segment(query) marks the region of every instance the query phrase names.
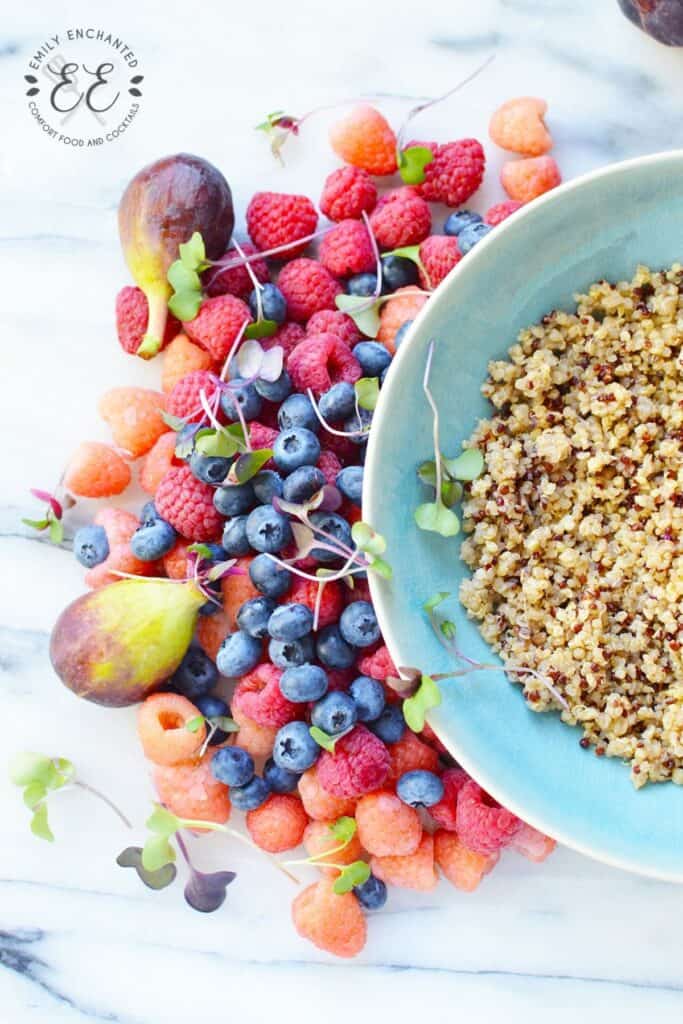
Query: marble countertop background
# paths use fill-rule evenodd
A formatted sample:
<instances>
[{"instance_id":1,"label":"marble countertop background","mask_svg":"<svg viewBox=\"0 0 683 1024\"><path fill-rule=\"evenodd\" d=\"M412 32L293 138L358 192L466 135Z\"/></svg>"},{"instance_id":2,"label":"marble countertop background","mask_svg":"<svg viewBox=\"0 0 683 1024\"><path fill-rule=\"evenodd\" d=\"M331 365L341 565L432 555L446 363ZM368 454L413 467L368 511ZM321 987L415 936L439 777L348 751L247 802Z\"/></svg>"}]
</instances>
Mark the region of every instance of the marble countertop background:
<instances>
[{"instance_id":1,"label":"marble countertop background","mask_svg":"<svg viewBox=\"0 0 683 1024\"><path fill-rule=\"evenodd\" d=\"M219 165L233 186L239 215L255 188L305 191L315 198L334 158L325 144L326 116L311 121L286 153L287 167L278 168L252 125L278 106L296 113L352 95L377 95L395 120L419 97L441 94L493 52L497 60L468 89L418 122L422 138L484 137L488 116L498 103L515 94L543 95L548 101L557 157L566 178L614 160L676 146L680 139L683 50L669 51L641 35L620 16L615 0L425 0L411 7L388 0L323 5L307 0L191 5L35 1L6 10L0 29L0 92L3 120L0 147L0 249L3 269L1 409L3 440L0 512L0 702L4 752L30 748L69 756L84 778L115 796L135 822L143 823L151 796L130 710L113 713L74 699L52 676L47 656L48 634L58 610L81 590L81 573L69 554L27 535L19 518L33 511L27 488L53 485L66 452L83 437L105 437L95 411L97 394L116 383L156 382L157 367L134 364L116 346L112 310L115 291L127 280L117 241L115 209L126 180L143 164L169 151L198 152ZM335 961L297 938L289 922L290 883L226 840L194 845L199 864L235 868L240 874L222 911L208 918L186 909L177 886L155 895L113 864L113 856L131 840L106 809L76 790L56 797L51 815L58 842L51 846L32 839L20 797L0 769L0 1015L3 1024L93 1021L152 1024L209 1018L251 1022L365 1021L379 1014L406 1023L425 1013L442 1020L589 1021L680 1020L683 1009L682 939L683 889L626 875L562 849L540 869L510 854L476 894L467 896L443 884L431 895L393 893L387 910L371 920L368 948L353 964ZM25 109L25 63L38 44L52 33L81 22L110 28L138 50L146 79L140 118L120 140L95 151L74 152L41 135ZM496 172L502 158L489 149L489 173L478 206L501 197Z\"/></svg>"}]
</instances>

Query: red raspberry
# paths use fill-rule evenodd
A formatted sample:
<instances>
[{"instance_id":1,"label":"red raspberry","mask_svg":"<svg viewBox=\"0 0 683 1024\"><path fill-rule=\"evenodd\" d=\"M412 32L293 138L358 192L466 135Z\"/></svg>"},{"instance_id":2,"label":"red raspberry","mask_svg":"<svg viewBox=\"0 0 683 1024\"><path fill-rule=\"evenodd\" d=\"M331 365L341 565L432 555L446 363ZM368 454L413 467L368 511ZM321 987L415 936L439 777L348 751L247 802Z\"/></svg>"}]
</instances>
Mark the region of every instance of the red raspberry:
<instances>
[{"instance_id":1,"label":"red raspberry","mask_svg":"<svg viewBox=\"0 0 683 1024\"><path fill-rule=\"evenodd\" d=\"M347 277L374 269L376 260L367 227L361 221L348 219L339 223L323 237L319 250L319 261L328 269L330 273L339 277Z\"/></svg>"},{"instance_id":2,"label":"red raspberry","mask_svg":"<svg viewBox=\"0 0 683 1024\"><path fill-rule=\"evenodd\" d=\"M278 435L279 431L273 428L266 426L258 421L253 420L248 424L250 444L254 450L268 448L272 448L274 442ZM271 459L266 465L266 468L270 468Z\"/></svg>"},{"instance_id":3,"label":"red raspberry","mask_svg":"<svg viewBox=\"0 0 683 1024\"><path fill-rule=\"evenodd\" d=\"M341 463L335 453L328 449L323 449L320 454L317 465L325 477L327 484L331 485L335 484L336 477L342 468Z\"/></svg>"},{"instance_id":4,"label":"red raspberry","mask_svg":"<svg viewBox=\"0 0 683 1024\"><path fill-rule=\"evenodd\" d=\"M318 777L321 785L327 792L339 797L358 797L380 787L385 780L389 771L390 759L389 753L384 743L364 726L358 724L353 730L337 741L334 755L324 750L317 763Z\"/></svg>"},{"instance_id":5,"label":"red raspberry","mask_svg":"<svg viewBox=\"0 0 683 1024\"><path fill-rule=\"evenodd\" d=\"M203 302L195 319L183 324L184 330L190 338L209 352L216 361L224 361L245 323L251 322L252 318L248 307L242 300L228 294L213 297Z\"/></svg>"},{"instance_id":6,"label":"red raspberry","mask_svg":"<svg viewBox=\"0 0 683 1024\"><path fill-rule=\"evenodd\" d=\"M337 621L344 607L341 585L336 580L325 584L323 588L318 621L318 628L322 628ZM305 580L299 577L295 577L287 599L287 603L298 603L306 605L310 610L314 611L320 584Z\"/></svg>"},{"instance_id":7,"label":"red raspberry","mask_svg":"<svg viewBox=\"0 0 683 1024\"><path fill-rule=\"evenodd\" d=\"M469 778L466 772L460 768L452 768L446 770L441 777L444 788L444 794L441 800L429 808L429 814L438 825L445 830L453 832L457 831L456 819L457 807L457 801L459 793Z\"/></svg>"},{"instance_id":8,"label":"red raspberry","mask_svg":"<svg viewBox=\"0 0 683 1024\"><path fill-rule=\"evenodd\" d=\"M133 286L124 286L118 293L116 299L116 319L118 339L122 348L129 354L136 354L143 341L143 337L147 329L149 310L148 301L144 293L140 288ZM167 318L162 344L163 349L180 331L180 324L170 313Z\"/></svg>"},{"instance_id":9,"label":"red raspberry","mask_svg":"<svg viewBox=\"0 0 683 1024\"><path fill-rule=\"evenodd\" d=\"M306 334L333 333L350 347L356 344L360 339L360 333L351 317L339 310L326 309L316 313L306 322Z\"/></svg>"},{"instance_id":10,"label":"red raspberry","mask_svg":"<svg viewBox=\"0 0 683 1024\"><path fill-rule=\"evenodd\" d=\"M429 237L421 244L419 252L424 271L420 270L420 282L423 288L435 289L462 257L455 237L434 235Z\"/></svg>"},{"instance_id":11,"label":"red raspberry","mask_svg":"<svg viewBox=\"0 0 683 1024\"><path fill-rule=\"evenodd\" d=\"M334 309L335 298L342 290L339 284L326 268L316 260L308 258L300 258L286 264L280 272L278 279L278 285L286 300L289 315L292 319L303 323L319 311L325 309Z\"/></svg>"},{"instance_id":12,"label":"red raspberry","mask_svg":"<svg viewBox=\"0 0 683 1024\"><path fill-rule=\"evenodd\" d=\"M271 192L257 192L253 197L247 209L246 218L248 232L255 245L261 250L270 250L310 235L315 231L318 217L312 202L305 196ZM307 241L297 245L293 245L279 253L277 257L290 259L304 251Z\"/></svg>"},{"instance_id":13,"label":"red raspberry","mask_svg":"<svg viewBox=\"0 0 683 1024\"><path fill-rule=\"evenodd\" d=\"M349 604L359 600L372 602L368 580L354 577L354 582L353 589L345 585L344 592L345 604Z\"/></svg>"},{"instance_id":14,"label":"red raspberry","mask_svg":"<svg viewBox=\"0 0 683 1024\"><path fill-rule=\"evenodd\" d=\"M335 454L343 465L356 464L358 460L358 446L354 444L352 440L348 438L329 434L326 438L326 447Z\"/></svg>"},{"instance_id":15,"label":"red raspberry","mask_svg":"<svg viewBox=\"0 0 683 1024\"><path fill-rule=\"evenodd\" d=\"M381 645L376 651L371 654L367 654L358 660L358 668L360 673L383 682L389 676L398 676L397 670L385 645Z\"/></svg>"},{"instance_id":16,"label":"red raspberry","mask_svg":"<svg viewBox=\"0 0 683 1024\"><path fill-rule=\"evenodd\" d=\"M302 706L291 702L284 697L278 685L283 672L272 664L263 662L239 681L234 692L231 704L259 725L279 728L301 716Z\"/></svg>"},{"instance_id":17,"label":"red raspberry","mask_svg":"<svg viewBox=\"0 0 683 1024\"><path fill-rule=\"evenodd\" d=\"M299 324L292 321L287 321L272 336L261 341L262 348L267 351L276 346L282 347L285 361L293 349L305 336L304 330Z\"/></svg>"},{"instance_id":18,"label":"red raspberry","mask_svg":"<svg viewBox=\"0 0 683 1024\"><path fill-rule=\"evenodd\" d=\"M327 669L328 683L328 691L341 690L346 691L351 683L356 677L357 673L353 668L349 669Z\"/></svg>"},{"instance_id":19,"label":"red raspberry","mask_svg":"<svg viewBox=\"0 0 683 1024\"><path fill-rule=\"evenodd\" d=\"M496 204L489 208L484 217L485 223L491 226L496 226L506 219L513 213L520 209L524 204L517 200L509 200Z\"/></svg>"},{"instance_id":20,"label":"red raspberry","mask_svg":"<svg viewBox=\"0 0 683 1024\"><path fill-rule=\"evenodd\" d=\"M469 849L482 854L494 853L510 843L523 824L519 818L492 799L477 783L470 779L462 787L458 796L456 818L457 833L462 841Z\"/></svg>"},{"instance_id":21,"label":"red raspberry","mask_svg":"<svg viewBox=\"0 0 683 1024\"><path fill-rule=\"evenodd\" d=\"M400 247L420 243L428 236L431 228L431 215L428 205L413 187L402 187L389 192L381 198L370 217L370 224L378 245L385 250L391 250Z\"/></svg>"},{"instance_id":22,"label":"red raspberry","mask_svg":"<svg viewBox=\"0 0 683 1024\"><path fill-rule=\"evenodd\" d=\"M345 166L335 170L326 178L319 205L321 210L330 220L339 222L348 218L359 219L363 212L371 212L377 202L377 190L366 170L352 166Z\"/></svg>"},{"instance_id":23,"label":"red raspberry","mask_svg":"<svg viewBox=\"0 0 683 1024\"><path fill-rule=\"evenodd\" d=\"M223 270L216 266L211 267L203 273L202 278L206 294L211 297L224 294L231 294L242 299L247 299L254 287L251 277L247 269L248 265L244 264ZM250 262L249 266L258 281L262 283L269 281L269 271L265 259L258 259ZM221 263L241 258L241 254L234 248L229 248L218 262ZM249 242L243 242L240 247L245 255L254 255L260 251Z\"/></svg>"},{"instance_id":24,"label":"red raspberry","mask_svg":"<svg viewBox=\"0 0 683 1024\"><path fill-rule=\"evenodd\" d=\"M485 156L482 146L477 140L469 138L443 144L429 145L435 157L424 168L425 181L416 188L420 195L428 201L442 202L451 207L460 205L476 192L482 183L485 165Z\"/></svg>"},{"instance_id":25,"label":"red raspberry","mask_svg":"<svg viewBox=\"0 0 683 1024\"><path fill-rule=\"evenodd\" d=\"M167 398L166 407L167 412L174 416L181 418L187 418L194 421L201 419L204 415L200 398L200 392L204 391L207 400L212 408L216 392L216 376L207 370L198 370L188 374L176 383Z\"/></svg>"},{"instance_id":26,"label":"red raspberry","mask_svg":"<svg viewBox=\"0 0 683 1024\"><path fill-rule=\"evenodd\" d=\"M184 537L193 541L203 541L214 540L220 535L223 523L223 519L213 505L213 488L194 477L188 466L173 467L164 475L155 494L154 502L159 515L168 522Z\"/></svg>"},{"instance_id":27,"label":"red raspberry","mask_svg":"<svg viewBox=\"0 0 683 1024\"><path fill-rule=\"evenodd\" d=\"M330 332L308 336L294 348L287 361L287 369L295 388L304 393L310 386L317 398L334 384L343 381L354 383L362 376L362 370L350 348Z\"/></svg>"}]
</instances>

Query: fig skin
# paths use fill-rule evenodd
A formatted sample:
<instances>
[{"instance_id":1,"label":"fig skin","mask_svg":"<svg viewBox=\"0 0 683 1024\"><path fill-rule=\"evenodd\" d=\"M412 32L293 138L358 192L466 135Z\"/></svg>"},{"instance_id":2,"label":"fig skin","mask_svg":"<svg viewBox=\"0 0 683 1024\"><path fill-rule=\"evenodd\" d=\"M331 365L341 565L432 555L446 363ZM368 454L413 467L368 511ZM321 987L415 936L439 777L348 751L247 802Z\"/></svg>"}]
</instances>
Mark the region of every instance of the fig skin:
<instances>
[{"instance_id":1,"label":"fig skin","mask_svg":"<svg viewBox=\"0 0 683 1024\"><path fill-rule=\"evenodd\" d=\"M121 707L139 702L162 685L178 667L192 640L199 608L207 600L192 581L182 582L141 578L120 580L83 595L70 604L60 615L53 629L50 642L50 657L55 671L63 683L77 695L96 703L112 707Z\"/></svg>"},{"instance_id":2,"label":"fig skin","mask_svg":"<svg viewBox=\"0 0 683 1024\"><path fill-rule=\"evenodd\" d=\"M194 155L181 153L160 159L145 167L136 174L125 189L119 205L119 231L124 257L136 283L146 295L149 307L147 330L137 354L148 359L158 352L162 343L167 315L167 302L173 292L166 277L169 267L178 257L178 248L181 243L187 242L196 230L203 236L207 259L218 259L228 249L234 225L234 214L231 190L221 172L210 163Z\"/></svg>"}]
</instances>

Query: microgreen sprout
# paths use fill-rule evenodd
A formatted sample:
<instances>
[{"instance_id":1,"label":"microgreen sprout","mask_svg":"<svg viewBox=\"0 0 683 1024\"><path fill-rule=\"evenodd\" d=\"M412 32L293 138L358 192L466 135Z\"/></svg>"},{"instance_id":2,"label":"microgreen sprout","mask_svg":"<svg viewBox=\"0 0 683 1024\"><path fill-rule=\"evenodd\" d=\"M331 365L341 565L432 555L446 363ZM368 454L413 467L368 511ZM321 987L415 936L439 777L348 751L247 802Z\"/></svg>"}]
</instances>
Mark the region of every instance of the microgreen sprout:
<instances>
[{"instance_id":1,"label":"microgreen sprout","mask_svg":"<svg viewBox=\"0 0 683 1024\"><path fill-rule=\"evenodd\" d=\"M350 730L333 735L328 734L323 730L316 726L309 726L309 732L312 739L322 748L332 754L336 753L335 752L336 743L346 735Z\"/></svg>"},{"instance_id":2,"label":"microgreen sprout","mask_svg":"<svg viewBox=\"0 0 683 1024\"><path fill-rule=\"evenodd\" d=\"M142 866L142 848L137 846L130 846L121 851L115 862L121 867L134 869L140 879L147 887L157 891L167 887L172 884L176 877L177 871L175 864L169 863L154 871L149 871Z\"/></svg>"},{"instance_id":3,"label":"microgreen sprout","mask_svg":"<svg viewBox=\"0 0 683 1024\"><path fill-rule=\"evenodd\" d=\"M191 321L196 317L204 297L200 273L211 266L211 261L207 260L204 241L200 233L195 231L189 240L179 246L179 259L173 262L167 271L167 279L174 292L168 302L168 307L173 315L181 321Z\"/></svg>"},{"instance_id":4,"label":"microgreen sprout","mask_svg":"<svg viewBox=\"0 0 683 1024\"><path fill-rule=\"evenodd\" d=\"M64 537L63 519L64 509L63 503L58 500L55 496L45 490L32 488L29 493L46 505L44 513L40 519L25 518L21 520L24 524L40 532L47 530L50 542L57 545L61 543Z\"/></svg>"},{"instance_id":5,"label":"microgreen sprout","mask_svg":"<svg viewBox=\"0 0 683 1024\"><path fill-rule=\"evenodd\" d=\"M248 325L245 330L245 338L254 339L261 337L269 337L276 333L278 326L276 321L266 319L263 314L263 303L262 299L263 285L258 279L249 262L245 261L244 265L253 286L256 298L257 314L255 322ZM233 239L233 246L240 257L244 260L246 255L238 242ZM249 376L241 371L242 376Z\"/></svg>"},{"instance_id":6,"label":"microgreen sprout","mask_svg":"<svg viewBox=\"0 0 683 1024\"><path fill-rule=\"evenodd\" d=\"M227 886L233 882L237 876L235 872L223 870L207 873L199 871L194 865L191 859L186 845L179 831L175 836L175 840L187 865L189 872L189 878L184 889L184 897L189 906L198 911L205 913L215 912L225 902Z\"/></svg>"},{"instance_id":7,"label":"microgreen sprout","mask_svg":"<svg viewBox=\"0 0 683 1024\"><path fill-rule=\"evenodd\" d=\"M288 861L284 864L291 866L306 865L332 867L338 870L339 874L334 884L333 889L336 894L342 894L350 891L367 880L371 873L369 866L365 861L357 860L349 864L334 863L330 858L343 851L349 844L356 834L357 826L355 818L347 816L343 816L329 825L329 830L333 838L338 841L338 845L307 858Z\"/></svg>"},{"instance_id":8,"label":"microgreen sprout","mask_svg":"<svg viewBox=\"0 0 683 1024\"><path fill-rule=\"evenodd\" d=\"M203 757L215 734L219 730L225 733L234 733L238 731L239 727L235 721L231 717L223 715L206 717L200 714L185 722L185 728L192 733L196 733L204 726L206 726L206 736L197 756Z\"/></svg>"},{"instance_id":9,"label":"microgreen sprout","mask_svg":"<svg viewBox=\"0 0 683 1024\"><path fill-rule=\"evenodd\" d=\"M207 288L211 288L217 279L226 271L239 267L248 266L250 263L270 257L276 257L291 250L294 245L302 245L323 236L335 226L331 225L330 227L323 228L304 236L292 240L272 248L241 256L222 258L215 261L211 261L210 266L215 268L215 272L210 276L207 282Z\"/></svg>"},{"instance_id":10,"label":"microgreen sprout","mask_svg":"<svg viewBox=\"0 0 683 1024\"><path fill-rule=\"evenodd\" d=\"M359 407L372 412L376 407L379 396L379 380L376 376L372 378L360 378L354 385L356 396L356 400Z\"/></svg>"}]
</instances>

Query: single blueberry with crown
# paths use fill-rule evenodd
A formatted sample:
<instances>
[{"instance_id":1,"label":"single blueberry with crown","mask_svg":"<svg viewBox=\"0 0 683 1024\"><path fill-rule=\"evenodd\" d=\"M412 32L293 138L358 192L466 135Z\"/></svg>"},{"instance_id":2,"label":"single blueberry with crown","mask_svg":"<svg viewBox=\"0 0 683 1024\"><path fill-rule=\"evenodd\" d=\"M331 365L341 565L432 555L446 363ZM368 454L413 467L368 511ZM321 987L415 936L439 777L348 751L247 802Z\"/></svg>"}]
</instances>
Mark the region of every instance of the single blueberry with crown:
<instances>
[{"instance_id":1,"label":"single blueberry with crown","mask_svg":"<svg viewBox=\"0 0 683 1024\"><path fill-rule=\"evenodd\" d=\"M131 537L130 546L133 555L141 561L148 562L155 561L168 553L175 544L177 537L176 532L171 525L164 520L158 518L151 525L139 527Z\"/></svg>"},{"instance_id":2,"label":"single blueberry with crown","mask_svg":"<svg viewBox=\"0 0 683 1024\"><path fill-rule=\"evenodd\" d=\"M199 697L206 696L216 685L218 681L218 671L215 664L199 645L192 643L170 680L171 688L192 701Z\"/></svg>"},{"instance_id":3,"label":"single blueberry with crown","mask_svg":"<svg viewBox=\"0 0 683 1024\"><path fill-rule=\"evenodd\" d=\"M276 607L268 620L268 632L273 639L283 641L299 640L311 632L313 625L313 614L308 606L300 603L288 603Z\"/></svg>"},{"instance_id":4,"label":"single blueberry with crown","mask_svg":"<svg viewBox=\"0 0 683 1024\"><path fill-rule=\"evenodd\" d=\"M444 224L444 234L451 236L458 236L466 227L484 222L482 216L474 211L463 209L454 212L449 215Z\"/></svg>"},{"instance_id":5,"label":"single blueberry with crown","mask_svg":"<svg viewBox=\"0 0 683 1024\"><path fill-rule=\"evenodd\" d=\"M340 691L332 691L320 699L314 706L311 713L311 724L330 735L338 735L350 729L357 722L357 711L355 703L349 695Z\"/></svg>"},{"instance_id":6,"label":"single blueberry with crown","mask_svg":"<svg viewBox=\"0 0 683 1024\"><path fill-rule=\"evenodd\" d=\"M397 794L403 802L413 807L429 807L437 803L444 797L444 787L440 778L433 772L421 769L417 769L406 772L399 778L396 789Z\"/></svg>"},{"instance_id":7,"label":"single blueberry with crown","mask_svg":"<svg viewBox=\"0 0 683 1024\"><path fill-rule=\"evenodd\" d=\"M366 601L355 601L348 605L340 615L339 626L342 637L352 646L362 648L371 646L379 640L381 633L375 612L371 604Z\"/></svg>"},{"instance_id":8,"label":"single blueberry with crown","mask_svg":"<svg viewBox=\"0 0 683 1024\"><path fill-rule=\"evenodd\" d=\"M268 622L275 609L275 603L270 597L260 596L246 601L240 608L236 617L236 621L239 628L254 638L261 639L268 635Z\"/></svg>"},{"instance_id":9,"label":"single blueberry with crown","mask_svg":"<svg viewBox=\"0 0 683 1024\"><path fill-rule=\"evenodd\" d=\"M332 624L323 628L317 633L316 646L317 658L327 667L333 669L343 669L351 667L355 662L356 650L344 640L337 625Z\"/></svg>"},{"instance_id":10,"label":"single blueberry with crown","mask_svg":"<svg viewBox=\"0 0 683 1024\"><path fill-rule=\"evenodd\" d=\"M340 423L354 413L356 399L355 390L351 384L344 380L335 384L327 391L322 394L318 403L321 414L329 423Z\"/></svg>"},{"instance_id":11,"label":"single blueberry with crown","mask_svg":"<svg viewBox=\"0 0 683 1024\"><path fill-rule=\"evenodd\" d=\"M283 480L279 473L273 470L262 470L253 477L251 482L257 501L261 504L271 504L273 498L283 496Z\"/></svg>"},{"instance_id":12,"label":"single blueberry with crown","mask_svg":"<svg viewBox=\"0 0 683 1024\"><path fill-rule=\"evenodd\" d=\"M290 668L284 671L279 682L279 687L284 697L294 703L305 703L318 700L328 691L328 678L326 673L321 667L308 663L302 665Z\"/></svg>"},{"instance_id":13,"label":"single blueberry with crown","mask_svg":"<svg viewBox=\"0 0 683 1024\"><path fill-rule=\"evenodd\" d=\"M293 721L282 727L276 735L272 755L276 766L300 775L315 763L320 753L320 748L310 735L309 728L305 722L299 721Z\"/></svg>"},{"instance_id":14,"label":"single blueberry with crown","mask_svg":"<svg viewBox=\"0 0 683 1024\"><path fill-rule=\"evenodd\" d=\"M254 810L263 804L270 794L270 788L266 780L258 776L254 776L246 785L239 787L230 787L230 800L233 806L239 810L244 811Z\"/></svg>"},{"instance_id":15,"label":"single blueberry with crown","mask_svg":"<svg viewBox=\"0 0 683 1024\"><path fill-rule=\"evenodd\" d=\"M257 551L263 553L278 553L292 541L292 531L288 519L271 505L262 505L253 510L249 515L246 521L246 534L249 544Z\"/></svg>"},{"instance_id":16,"label":"single blueberry with crown","mask_svg":"<svg viewBox=\"0 0 683 1024\"><path fill-rule=\"evenodd\" d=\"M195 477L203 482L213 485L220 484L225 480L230 468L231 460L227 458L216 456L207 456L195 450L192 453L189 460L189 466L192 473Z\"/></svg>"},{"instance_id":17,"label":"single blueberry with crown","mask_svg":"<svg viewBox=\"0 0 683 1024\"><path fill-rule=\"evenodd\" d=\"M369 723L368 727L385 743L390 744L398 742L402 737L405 730L405 721L400 704L389 704L385 708L377 719Z\"/></svg>"},{"instance_id":18,"label":"single blueberry with crown","mask_svg":"<svg viewBox=\"0 0 683 1024\"><path fill-rule=\"evenodd\" d=\"M360 341L352 349L353 354L360 364L363 376L372 378L380 376L386 367L390 365L392 358L391 354L384 344L373 341Z\"/></svg>"},{"instance_id":19,"label":"single blueberry with crown","mask_svg":"<svg viewBox=\"0 0 683 1024\"><path fill-rule=\"evenodd\" d=\"M231 517L246 514L253 509L257 499L251 480L241 484L237 483L230 483L224 484L216 489L213 496L213 505L222 516Z\"/></svg>"},{"instance_id":20,"label":"single blueberry with crown","mask_svg":"<svg viewBox=\"0 0 683 1024\"><path fill-rule=\"evenodd\" d=\"M362 466L346 466L337 475L335 482L337 487L343 496L359 507L361 506L363 482L364 471Z\"/></svg>"},{"instance_id":21,"label":"single blueberry with crown","mask_svg":"<svg viewBox=\"0 0 683 1024\"><path fill-rule=\"evenodd\" d=\"M233 517L227 521L224 527L222 537L222 545L226 553L230 557L240 557L248 554L252 546L247 533L247 515L239 515Z\"/></svg>"},{"instance_id":22,"label":"single blueberry with crown","mask_svg":"<svg viewBox=\"0 0 683 1024\"><path fill-rule=\"evenodd\" d=\"M458 244L463 256L467 253L484 237L493 229L490 226L482 222L469 225L468 227L464 228L458 236Z\"/></svg>"},{"instance_id":23,"label":"single blueberry with crown","mask_svg":"<svg viewBox=\"0 0 683 1024\"><path fill-rule=\"evenodd\" d=\"M366 881L354 887L353 891L361 904L366 910L376 910L380 909L385 905L387 898L387 886L382 880L371 874Z\"/></svg>"},{"instance_id":24,"label":"single blueberry with crown","mask_svg":"<svg viewBox=\"0 0 683 1024\"><path fill-rule=\"evenodd\" d=\"M268 783L273 793L283 794L292 792L297 789L299 779L299 775L276 764L272 757L265 762L263 773L264 778Z\"/></svg>"},{"instance_id":25,"label":"single blueberry with crown","mask_svg":"<svg viewBox=\"0 0 683 1024\"><path fill-rule=\"evenodd\" d=\"M262 400L252 383L247 383L242 377L234 377L230 382L231 388L221 391L220 404L225 416L232 422L240 420L237 408L238 403L244 420L249 421L257 419L262 407Z\"/></svg>"},{"instance_id":26,"label":"single blueberry with crown","mask_svg":"<svg viewBox=\"0 0 683 1024\"><path fill-rule=\"evenodd\" d=\"M382 274L382 289L384 293L392 292L400 288L418 284L418 269L414 262L408 258L394 255L386 255L381 258Z\"/></svg>"},{"instance_id":27,"label":"single blueberry with crown","mask_svg":"<svg viewBox=\"0 0 683 1024\"><path fill-rule=\"evenodd\" d=\"M325 486L326 480L321 470L314 466L308 465L299 467L286 477L283 487L283 496L287 501L297 504L304 503Z\"/></svg>"},{"instance_id":28,"label":"single blueberry with crown","mask_svg":"<svg viewBox=\"0 0 683 1024\"><path fill-rule=\"evenodd\" d=\"M274 381L266 381L259 378L254 382L254 386L261 397L271 402L277 403L281 402L291 394L292 390L292 383L288 373L283 369L279 377Z\"/></svg>"},{"instance_id":29,"label":"single blueberry with crown","mask_svg":"<svg viewBox=\"0 0 683 1024\"><path fill-rule=\"evenodd\" d=\"M73 542L73 551L78 562L86 568L90 569L106 560L110 550L106 533L103 527L96 525L87 525L78 529L74 535Z\"/></svg>"},{"instance_id":30,"label":"single blueberry with crown","mask_svg":"<svg viewBox=\"0 0 683 1024\"><path fill-rule=\"evenodd\" d=\"M301 466L310 465L315 465L320 455L320 443L315 433L304 427L294 427L280 432L273 445L273 457L278 469L285 473L290 473Z\"/></svg>"},{"instance_id":31,"label":"single blueberry with crown","mask_svg":"<svg viewBox=\"0 0 683 1024\"><path fill-rule=\"evenodd\" d=\"M291 572L275 563L267 554L259 554L251 562L249 566L249 575L252 582L261 593L275 600L285 595L291 587L293 577Z\"/></svg>"},{"instance_id":32,"label":"single blueberry with crown","mask_svg":"<svg viewBox=\"0 0 683 1024\"><path fill-rule=\"evenodd\" d=\"M231 787L242 787L246 785L253 779L255 772L253 758L247 751L238 746L229 746L220 749L213 756L211 762L211 772L217 780Z\"/></svg>"},{"instance_id":33,"label":"single blueberry with crown","mask_svg":"<svg viewBox=\"0 0 683 1024\"><path fill-rule=\"evenodd\" d=\"M278 424L281 430L290 430L296 428L304 428L317 433L320 428L320 424L310 400L306 394L294 393L285 400L278 411Z\"/></svg>"},{"instance_id":34,"label":"single blueberry with crown","mask_svg":"<svg viewBox=\"0 0 683 1024\"><path fill-rule=\"evenodd\" d=\"M312 660L314 655L314 647L312 635L308 634L300 640L284 641L271 639L268 648L268 655L273 664L282 669L300 666Z\"/></svg>"},{"instance_id":35,"label":"single blueberry with crown","mask_svg":"<svg viewBox=\"0 0 683 1024\"><path fill-rule=\"evenodd\" d=\"M358 720L362 722L371 722L379 718L384 709L386 703L384 689L379 681L367 676L359 676L350 684L348 692L356 706Z\"/></svg>"}]
</instances>

